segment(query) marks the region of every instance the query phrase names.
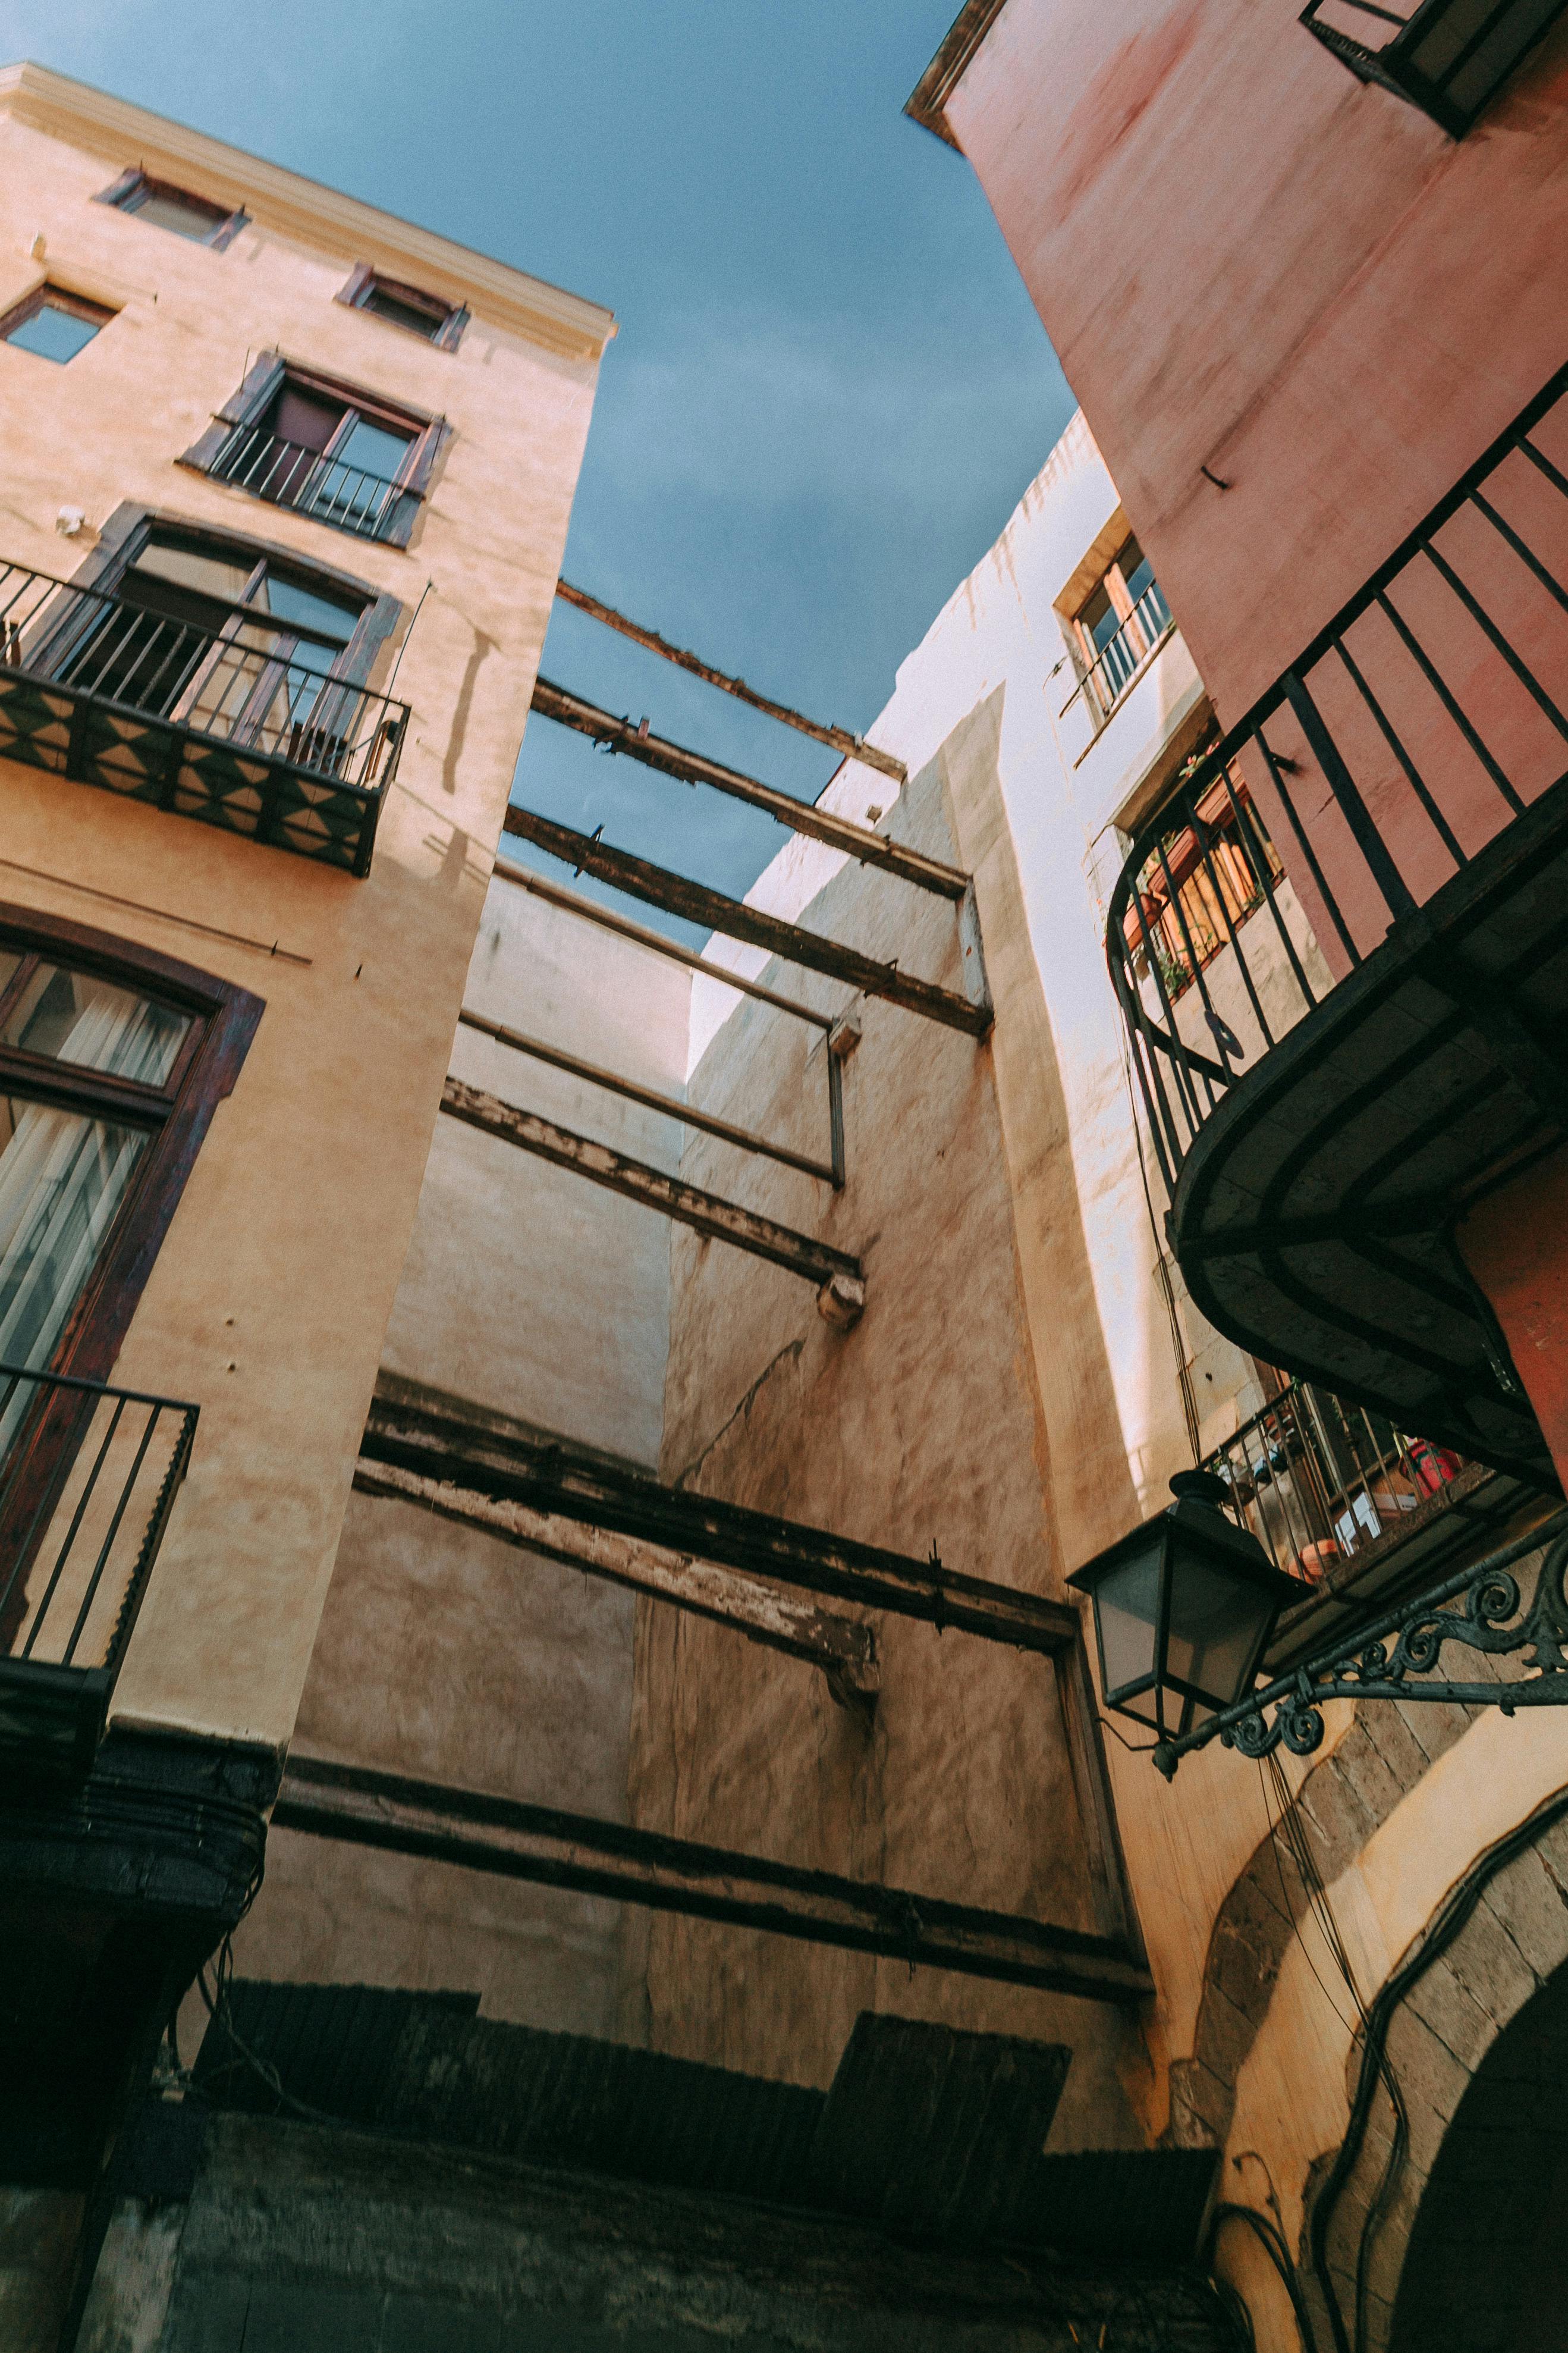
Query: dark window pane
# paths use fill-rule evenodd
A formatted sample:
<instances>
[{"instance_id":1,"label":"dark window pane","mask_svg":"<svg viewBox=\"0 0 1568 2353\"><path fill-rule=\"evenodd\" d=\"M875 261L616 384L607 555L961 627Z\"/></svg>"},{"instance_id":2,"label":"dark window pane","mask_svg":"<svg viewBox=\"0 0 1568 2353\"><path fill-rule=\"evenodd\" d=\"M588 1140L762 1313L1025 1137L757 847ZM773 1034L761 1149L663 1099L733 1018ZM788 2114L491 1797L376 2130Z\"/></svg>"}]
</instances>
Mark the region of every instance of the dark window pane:
<instances>
[{"instance_id":1,"label":"dark window pane","mask_svg":"<svg viewBox=\"0 0 1568 2353\"><path fill-rule=\"evenodd\" d=\"M362 299L360 307L430 340L437 335L449 314L445 306L426 309L397 296L373 282Z\"/></svg>"},{"instance_id":2,"label":"dark window pane","mask_svg":"<svg viewBox=\"0 0 1568 2353\"><path fill-rule=\"evenodd\" d=\"M271 431L277 438L300 448L316 452L324 451L346 415L343 403L286 384L279 396L271 418Z\"/></svg>"},{"instance_id":3,"label":"dark window pane","mask_svg":"<svg viewBox=\"0 0 1568 2353\"><path fill-rule=\"evenodd\" d=\"M413 435L400 434L358 417L334 456L348 468L368 473L386 481L394 479L407 452Z\"/></svg>"},{"instance_id":4,"label":"dark window pane","mask_svg":"<svg viewBox=\"0 0 1568 2353\"><path fill-rule=\"evenodd\" d=\"M1107 590L1102 585L1095 590L1085 605L1079 616L1080 622L1088 632L1098 653L1101 653L1121 626L1121 618L1112 606Z\"/></svg>"},{"instance_id":5,"label":"dark window pane","mask_svg":"<svg viewBox=\"0 0 1568 2353\"><path fill-rule=\"evenodd\" d=\"M1117 560L1131 600L1135 604L1154 583L1154 575L1149 559L1145 556L1135 540L1129 540Z\"/></svg>"},{"instance_id":6,"label":"dark window pane","mask_svg":"<svg viewBox=\"0 0 1568 2353\"><path fill-rule=\"evenodd\" d=\"M144 185L132 194L125 207L139 218L195 241L205 241L230 216L226 209L175 189Z\"/></svg>"},{"instance_id":7,"label":"dark window pane","mask_svg":"<svg viewBox=\"0 0 1568 2353\"><path fill-rule=\"evenodd\" d=\"M15 346L56 362L68 362L98 334L102 322L81 317L47 299L32 314L9 330L5 340Z\"/></svg>"},{"instance_id":8,"label":"dark window pane","mask_svg":"<svg viewBox=\"0 0 1568 2353\"><path fill-rule=\"evenodd\" d=\"M191 1018L121 986L48 963L40 964L5 1024L1 1043L150 1085L161 1085L171 1071Z\"/></svg>"},{"instance_id":9,"label":"dark window pane","mask_svg":"<svg viewBox=\"0 0 1568 2353\"><path fill-rule=\"evenodd\" d=\"M12 1097L0 1097L0 1362L46 1366L100 1257L104 1241L149 1137L146 1132ZM11 1408L12 1421L21 1419L19 1406Z\"/></svg>"},{"instance_id":10,"label":"dark window pane","mask_svg":"<svg viewBox=\"0 0 1568 2353\"><path fill-rule=\"evenodd\" d=\"M361 607L307 588L290 580L268 574L261 582L253 601L256 608L339 644L346 644L359 621Z\"/></svg>"}]
</instances>

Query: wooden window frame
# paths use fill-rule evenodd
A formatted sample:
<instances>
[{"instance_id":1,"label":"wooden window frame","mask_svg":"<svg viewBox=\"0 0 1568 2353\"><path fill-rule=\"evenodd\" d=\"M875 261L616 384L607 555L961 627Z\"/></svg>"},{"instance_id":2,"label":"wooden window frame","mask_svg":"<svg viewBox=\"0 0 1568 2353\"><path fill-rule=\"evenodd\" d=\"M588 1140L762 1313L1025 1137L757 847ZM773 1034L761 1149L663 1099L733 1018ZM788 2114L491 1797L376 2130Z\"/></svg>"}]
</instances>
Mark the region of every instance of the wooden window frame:
<instances>
[{"instance_id":1,"label":"wooden window frame","mask_svg":"<svg viewBox=\"0 0 1568 2353\"><path fill-rule=\"evenodd\" d=\"M0 341L8 342L13 332L46 308L55 308L91 324L99 332L119 314L114 308L79 295L47 279L0 316Z\"/></svg>"},{"instance_id":2,"label":"wooden window frame","mask_svg":"<svg viewBox=\"0 0 1568 2353\"><path fill-rule=\"evenodd\" d=\"M111 206L134 217L139 206L134 199L156 195L171 196L222 213L221 205L177 184L157 179L139 166L128 169L109 187L98 193L92 201ZM247 226L251 217L242 207L216 219L207 237L188 238L184 241L218 252L226 251L242 228Z\"/></svg>"},{"instance_id":3,"label":"wooden window frame","mask_svg":"<svg viewBox=\"0 0 1568 2353\"><path fill-rule=\"evenodd\" d=\"M212 424L176 462L210 477L238 430L258 425L286 384L342 405L365 421L411 434L408 451L394 480L399 493L388 527L375 533L357 533L307 506L279 508L372 543L406 547L437 465L453 429L447 420L292 361L276 351L263 353L250 367L237 390L215 415ZM242 495L255 496L236 483Z\"/></svg>"},{"instance_id":4,"label":"wooden window frame","mask_svg":"<svg viewBox=\"0 0 1568 2353\"><path fill-rule=\"evenodd\" d=\"M407 332L435 350L456 351L472 313L467 308L390 277L367 263L358 263L333 300L365 314L397 332ZM368 296L378 290L411 309L426 311L437 323L437 331L430 338L366 308Z\"/></svg>"},{"instance_id":5,"label":"wooden window frame","mask_svg":"<svg viewBox=\"0 0 1568 2353\"><path fill-rule=\"evenodd\" d=\"M108 1379L218 1103L233 1091L266 1003L242 987L135 943L16 905L0 903L0 947L23 959L0 995L0 1027L26 984L31 958L55 962L160 1000L191 1016L191 1026L163 1085L153 1087L0 1044L0 1082L9 1094L91 1117L118 1118L147 1129L152 1138L111 1223L95 1266L47 1368L99 1380Z\"/></svg>"}]
</instances>

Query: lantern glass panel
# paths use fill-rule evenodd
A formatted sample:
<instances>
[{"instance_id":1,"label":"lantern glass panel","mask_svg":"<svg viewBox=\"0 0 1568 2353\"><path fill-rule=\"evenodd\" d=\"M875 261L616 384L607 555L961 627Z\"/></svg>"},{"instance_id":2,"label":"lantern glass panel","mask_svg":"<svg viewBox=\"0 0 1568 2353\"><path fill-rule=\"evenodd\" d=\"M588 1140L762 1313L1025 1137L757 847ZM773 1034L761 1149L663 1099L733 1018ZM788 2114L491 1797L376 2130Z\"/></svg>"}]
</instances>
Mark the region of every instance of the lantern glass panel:
<instances>
[{"instance_id":1,"label":"lantern glass panel","mask_svg":"<svg viewBox=\"0 0 1568 2353\"><path fill-rule=\"evenodd\" d=\"M1155 1672L1163 1526L1155 1524L1155 1543L1105 1574L1094 1590L1104 1679L1108 1700L1129 1685L1148 1682ZM1154 1723L1154 1695L1151 1692L1123 1704Z\"/></svg>"},{"instance_id":2,"label":"lantern glass panel","mask_svg":"<svg viewBox=\"0 0 1568 2353\"><path fill-rule=\"evenodd\" d=\"M1279 1605L1278 1597L1259 1582L1235 1573L1225 1563L1203 1558L1185 1546L1178 1546L1173 1568L1165 1675L1192 1693L1203 1694L1214 1708L1226 1707L1241 1697L1253 1661Z\"/></svg>"}]
</instances>

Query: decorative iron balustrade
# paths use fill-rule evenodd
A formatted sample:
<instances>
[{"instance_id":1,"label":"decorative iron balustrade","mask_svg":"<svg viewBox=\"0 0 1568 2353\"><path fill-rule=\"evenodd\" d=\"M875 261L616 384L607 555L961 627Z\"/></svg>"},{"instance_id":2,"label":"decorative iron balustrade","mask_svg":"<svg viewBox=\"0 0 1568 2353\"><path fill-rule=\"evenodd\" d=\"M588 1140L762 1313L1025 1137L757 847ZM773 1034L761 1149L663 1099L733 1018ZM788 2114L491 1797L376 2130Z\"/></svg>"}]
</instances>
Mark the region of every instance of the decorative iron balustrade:
<instances>
[{"instance_id":1,"label":"decorative iron balustrade","mask_svg":"<svg viewBox=\"0 0 1568 2353\"><path fill-rule=\"evenodd\" d=\"M15 565L0 565L0 756L47 769L362 874L368 870L380 804L395 772L409 708L330 674L331 652L296 642L287 659L267 643L263 617L237 610L231 628L216 630Z\"/></svg>"},{"instance_id":2,"label":"decorative iron balustrade","mask_svg":"<svg viewBox=\"0 0 1568 2353\"><path fill-rule=\"evenodd\" d=\"M1385 1419L1306 1382L1292 1382L1206 1459L1202 1467L1226 1481L1232 1517L1260 1540L1278 1569L1314 1585L1329 1568L1394 1534L1469 1467L1456 1452L1400 1433Z\"/></svg>"},{"instance_id":3,"label":"decorative iron balustrade","mask_svg":"<svg viewBox=\"0 0 1568 2353\"><path fill-rule=\"evenodd\" d=\"M1375 1614L1232 1705L1205 1717L1178 1738L1159 1741L1151 1761L1170 1780L1184 1757L1215 1741L1255 1760L1282 1746L1300 1757L1314 1755L1325 1738L1323 1706L1335 1698L1496 1707L1508 1716L1522 1709L1568 1704L1568 1514L1561 1513L1387 1611ZM1489 1660L1519 1659L1518 1674L1473 1673L1464 1680L1438 1674L1451 1647ZM1544 1555L1532 1578L1525 1563L1538 1550Z\"/></svg>"},{"instance_id":4,"label":"decorative iron balustrade","mask_svg":"<svg viewBox=\"0 0 1568 2353\"><path fill-rule=\"evenodd\" d=\"M1377 5L1377 0L1310 0L1300 20L1359 78L1387 89L1422 109L1456 138L1463 136L1531 48L1564 12L1568 0L1416 0L1416 5Z\"/></svg>"},{"instance_id":5,"label":"decorative iron balustrade","mask_svg":"<svg viewBox=\"0 0 1568 2353\"><path fill-rule=\"evenodd\" d=\"M109 1698L126 1651L192 1451L199 1408L78 1377L0 1364L0 1758L28 1772L85 1773L103 1726Z\"/></svg>"},{"instance_id":6,"label":"decorative iron balustrade","mask_svg":"<svg viewBox=\"0 0 1568 2353\"><path fill-rule=\"evenodd\" d=\"M1140 596L1131 612L1101 649L1093 664L1085 671L1059 715L1064 716L1081 694L1092 715L1097 733L1103 726L1173 627L1170 608L1157 582L1152 582Z\"/></svg>"},{"instance_id":7,"label":"decorative iron balustrade","mask_svg":"<svg viewBox=\"0 0 1568 2353\"><path fill-rule=\"evenodd\" d=\"M344 460L283 439L258 427L238 427L211 466L212 478L230 483L264 501L294 509L339 528L373 539L390 538L421 494L391 479L348 464Z\"/></svg>"},{"instance_id":8,"label":"decorative iron balustrade","mask_svg":"<svg viewBox=\"0 0 1568 2353\"><path fill-rule=\"evenodd\" d=\"M1133 843L1110 897L1106 948L1151 1134L1170 1192L1194 1137L1227 1092L1351 970L1568 770L1568 369L1562 370L1222 740ZM1258 811L1272 815L1294 880L1283 873Z\"/></svg>"}]
</instances>

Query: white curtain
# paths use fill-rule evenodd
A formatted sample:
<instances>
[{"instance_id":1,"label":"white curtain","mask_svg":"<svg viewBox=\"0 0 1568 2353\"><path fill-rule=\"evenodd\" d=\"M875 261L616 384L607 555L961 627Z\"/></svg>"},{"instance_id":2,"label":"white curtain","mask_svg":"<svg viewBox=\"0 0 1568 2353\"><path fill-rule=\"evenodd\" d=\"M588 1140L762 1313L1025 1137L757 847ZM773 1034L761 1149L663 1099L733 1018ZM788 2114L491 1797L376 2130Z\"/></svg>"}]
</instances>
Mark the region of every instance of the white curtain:
<instances>
[{"instance_id":1,"label":"white curtain","mask_svg":"<svg viewBox=\"0 0 1568 2353\"><path fill-rule=\"evenodd\" d=\"M146 1130L13 1098L7 1102L10 1133L0 1153L0 1363L46 1369L100 1253L104 1240L150 1137ZM61 1060L156 1085L168 1073L184 1028L184 1018L107 984L71 975L77 1012L55 1052ZM0 1452L7 1446L32 1398L18 1388L0 1411Z\"/></svg>"}]
</instances>

